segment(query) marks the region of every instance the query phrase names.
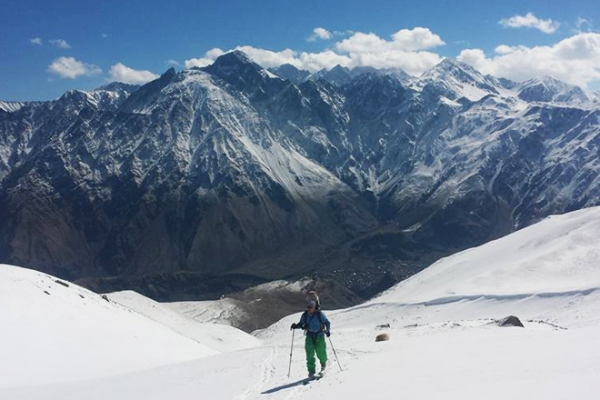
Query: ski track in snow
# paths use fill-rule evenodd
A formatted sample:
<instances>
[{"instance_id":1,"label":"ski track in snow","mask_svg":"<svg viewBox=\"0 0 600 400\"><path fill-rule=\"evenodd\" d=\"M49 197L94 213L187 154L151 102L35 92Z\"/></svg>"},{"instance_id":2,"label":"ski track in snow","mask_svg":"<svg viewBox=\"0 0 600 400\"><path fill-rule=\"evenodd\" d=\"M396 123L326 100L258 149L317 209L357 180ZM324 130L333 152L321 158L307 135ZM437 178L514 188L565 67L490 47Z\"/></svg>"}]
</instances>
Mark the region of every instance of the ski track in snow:
<instances>
[{"instance_id":1,"label":"ski track in snow","mask_svg":"<svg viewBox=\"0 0 600 400\"><path fill-rule=\"evenodd\" d=\"M265 385L270 381L274 374L276 369L274 362L278 355L278 347L274 345L270 350L269 354L261 364L261 370L260 377L256 384L247 390L243 393L234 398L234 400L248 400L260 397L261 392Z\"/></svg>"}]
</instances>

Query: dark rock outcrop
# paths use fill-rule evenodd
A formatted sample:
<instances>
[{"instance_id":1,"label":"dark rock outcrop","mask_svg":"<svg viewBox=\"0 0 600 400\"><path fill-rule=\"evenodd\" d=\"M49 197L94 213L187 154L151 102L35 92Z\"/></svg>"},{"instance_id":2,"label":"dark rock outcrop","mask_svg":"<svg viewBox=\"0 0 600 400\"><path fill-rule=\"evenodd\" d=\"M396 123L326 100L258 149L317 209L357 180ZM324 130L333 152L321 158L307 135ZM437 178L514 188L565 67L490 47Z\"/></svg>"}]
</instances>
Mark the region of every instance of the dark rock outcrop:
<instances>
[{"instance_id":1,"label":"dark rock outcrop","mask_svg":"<svg viewBox=\"0 0 600 400\"><path fill-rule=\"evenodd\" d=\"M507 326L520 327L524 327L524 326L518 317L514 316L509 316L507 317L497 321L498 326L506 327Z\"/></svg>"}]
</instances>

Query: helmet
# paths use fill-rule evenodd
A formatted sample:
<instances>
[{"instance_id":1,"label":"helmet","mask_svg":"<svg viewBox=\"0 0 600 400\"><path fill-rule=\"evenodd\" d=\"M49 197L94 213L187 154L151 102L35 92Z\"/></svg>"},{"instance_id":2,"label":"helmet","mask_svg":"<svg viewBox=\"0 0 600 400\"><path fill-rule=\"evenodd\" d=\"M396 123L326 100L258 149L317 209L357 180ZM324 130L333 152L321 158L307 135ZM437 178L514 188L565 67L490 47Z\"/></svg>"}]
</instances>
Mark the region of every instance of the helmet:
<instances>
[{"instance_id":1,"label":"helmet","mask_svg":"<svg viewBox=\"0 0 600 400\"><path fill-rule=\"evenodd\" d=\"M314 301L315 305L315 309L318 310L321 308L319 297L316 291L310 291L306 294L306 298L307 302L310 301Z\"/></svg>"}]
</instances>

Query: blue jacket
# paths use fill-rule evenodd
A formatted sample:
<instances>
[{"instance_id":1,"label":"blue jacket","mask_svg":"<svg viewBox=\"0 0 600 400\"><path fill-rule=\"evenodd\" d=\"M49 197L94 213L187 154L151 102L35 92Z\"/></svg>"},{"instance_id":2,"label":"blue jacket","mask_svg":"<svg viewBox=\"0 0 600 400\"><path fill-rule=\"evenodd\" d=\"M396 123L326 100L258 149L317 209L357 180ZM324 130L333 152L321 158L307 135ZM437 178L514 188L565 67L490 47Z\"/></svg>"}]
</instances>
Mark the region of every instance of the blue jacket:
<instances>
[{"instance_id":1,"label":"blue jacket","mask_svg":"<svg viewBox=\"0 0 600 400\"><path fill-rule=\"evenodd\" d=\"M330 331L330 322L326 316L321 310L315 312L311 315L307 310L303 313L298 324L297 323L298 327L314 334L315 333L323 334L324 331Z\"/></svg>"}]
</instances>

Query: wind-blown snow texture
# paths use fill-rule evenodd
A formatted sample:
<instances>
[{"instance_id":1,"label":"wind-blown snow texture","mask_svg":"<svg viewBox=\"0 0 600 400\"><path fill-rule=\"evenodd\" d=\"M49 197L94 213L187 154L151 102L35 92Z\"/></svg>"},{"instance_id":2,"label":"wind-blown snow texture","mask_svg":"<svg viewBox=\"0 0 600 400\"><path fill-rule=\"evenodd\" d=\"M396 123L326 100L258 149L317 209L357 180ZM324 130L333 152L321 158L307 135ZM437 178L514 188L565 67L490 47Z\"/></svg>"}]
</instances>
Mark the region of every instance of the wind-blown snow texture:
<instances>
[{"instance_id":1,"label":"wind-blown snow texture","mask_svg":"<svg viewBox=\"0 0 600 400\"><path fill-rule=\"evenodd\" d=\"M229 327L221 326L219 351L208 349L214 330L193 321L168 311L172 309L130 292L110 294L111 302L80 288L39 273L9 266L0 266L0 303L0 319L7 328L0 330L1 373L0 398L9 400L52 399L70 400L89 399L234 399L395 399L399 398L464 400L487 399L596 399L600 366L600 244L600 208L592 208L561 216L555 216L491 243L445 258L366 304L347 309L326 312L332 323L332 340L344 371L338 367L329 341L329 369L326 378L305 387L300 381L306 376L302 336L296 331L290 379L288 373L291 340L290 323L298 321L300 314L292 315L255 334L259 341ZM500 327L494 322L511 314L519 317L526 327ZM376 334L388 332L390 341L375 343Z\"/></svg>"},{"instance_id":2,"label":"wind-blown snow texture","mask_svg":"<svg viewBox=\"0 0 600 400\"><path fill-rule=\"evenodd\" d=\"M531 224L547 215L599 204L599 103L578 88L545 77L520 84L483 75L466 65L448 59L416 79L397 71L351 70L339 68L310 77L288 65L280 75L294 77L294 82L279 77L252 62L243 52L226 53L207 68L165 72L160 78L139 88L116 83L88 93L73 91L50 103L0 103L0 260L37 269L71 279L117 277L133 288L135 279L149 277L144 287L163 287L166 294L189 281L180 274L217 274L241 272L271 279L318 270L348 271L342 281L358 271L405 271L405 276L428 264L427 258L480 244ZM85 280L86 284L100 290L106 281ZM360 281L359 288L374 283Z\"/></svg>"}]
</instances>

